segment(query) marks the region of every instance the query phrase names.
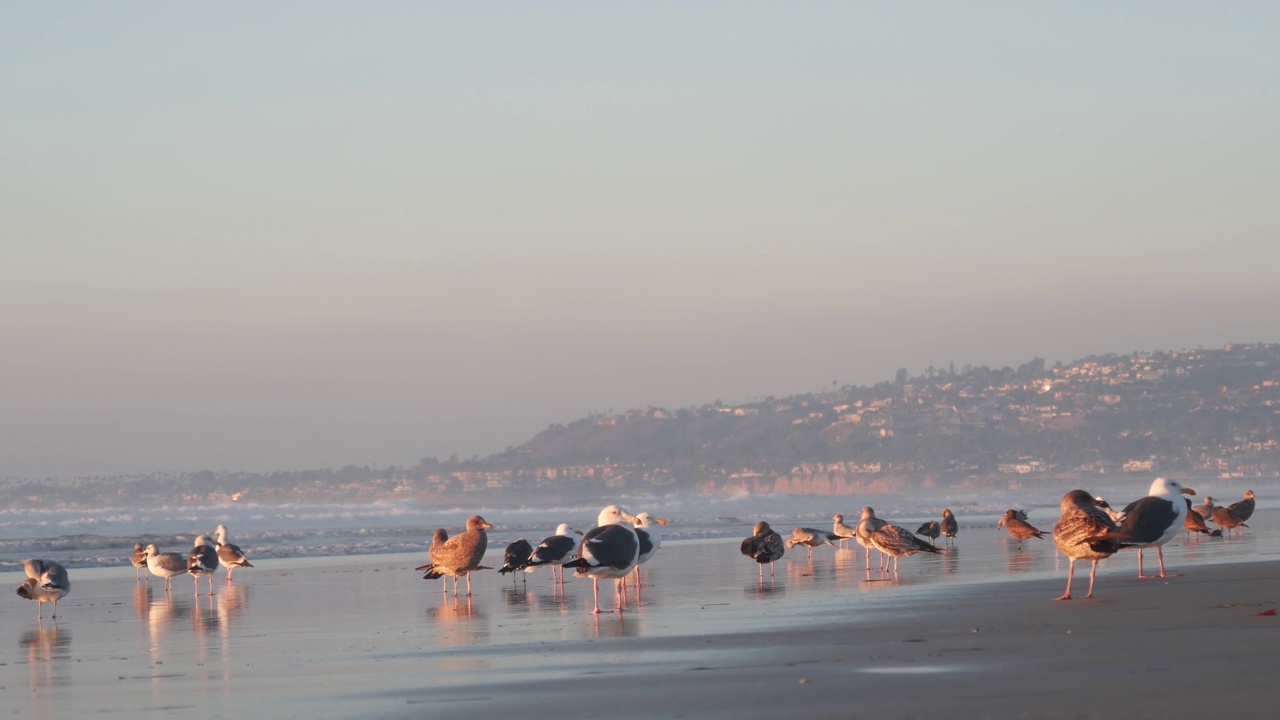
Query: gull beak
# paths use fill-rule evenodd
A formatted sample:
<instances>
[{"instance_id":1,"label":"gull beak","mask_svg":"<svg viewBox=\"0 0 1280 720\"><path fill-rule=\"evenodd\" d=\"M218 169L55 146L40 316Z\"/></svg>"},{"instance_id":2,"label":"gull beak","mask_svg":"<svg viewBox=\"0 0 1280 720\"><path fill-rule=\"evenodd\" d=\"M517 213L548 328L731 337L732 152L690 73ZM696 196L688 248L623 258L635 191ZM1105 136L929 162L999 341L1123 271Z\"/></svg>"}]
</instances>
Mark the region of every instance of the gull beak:
<instances>
[{"instance_id":1,"label":"gull beak","mask_svg":"<svg viewBox=\"0 0 1280 720\"><path fill-rule=\"evenodd\" d=\"M573 533L579 536L583 536L584 534L583 532L578 530L574 530Z\"/></svg>"},{"instance_id":2,"label":"gull beak","mask_svg":"<svg viewBox=\"0 0 1280 720\"><path fill-rule=\"evenodd\" d=\"M640 521L634 516L624 513L622 513L622 517L628 522L634 525Z\"/></svg>"},{"instance_id":3,"label":"gull beak","mask_svg":"<svg viewBox=\"0 0 1280 720\"><path fill-rule=\"evenodd\" d=\"M1183 487L1180 492L1186 495L1191 495L1193 496L1197 494L1193 489L1189 488Z\"/></svg>"},{"instance_id":4,"label":"gull beak","mask_svg":"<svg viewBox=\"0 0 1280 720\"><path fill-rule=\"evenodd\" d=\"M493 527L490 523L486 522L481 526L485 529L492 529Z\"/></svg>"},{"instance_id":5,"label":"gull beak","mask_svg":"<svg viewBox=\"0 0 1280 720\"><path fill-rule=\"evenodd\" d=\"M661 519L653 518L654 522L664 526L668 524L668 521Z\"/></svg>"}]
</instances>

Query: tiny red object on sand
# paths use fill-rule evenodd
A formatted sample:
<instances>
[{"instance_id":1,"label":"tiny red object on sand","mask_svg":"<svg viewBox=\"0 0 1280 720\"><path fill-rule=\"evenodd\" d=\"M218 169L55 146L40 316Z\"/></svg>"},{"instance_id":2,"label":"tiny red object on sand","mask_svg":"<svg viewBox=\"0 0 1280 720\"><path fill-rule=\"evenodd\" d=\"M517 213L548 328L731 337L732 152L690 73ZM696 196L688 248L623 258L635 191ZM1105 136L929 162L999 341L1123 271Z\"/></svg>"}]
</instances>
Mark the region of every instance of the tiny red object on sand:
<instances>
[{"instance_id":1,"label":"tiny red object on sand","mask_svg":"<svg viewBox=\"0 0 1280 720\"><path fill-rule=\"evenodd\" d=\"M1260 616L1273 616L1277 615L1277 610L1273 608L1268 610L1257 613Z\"/></svg>"}]
</instances>

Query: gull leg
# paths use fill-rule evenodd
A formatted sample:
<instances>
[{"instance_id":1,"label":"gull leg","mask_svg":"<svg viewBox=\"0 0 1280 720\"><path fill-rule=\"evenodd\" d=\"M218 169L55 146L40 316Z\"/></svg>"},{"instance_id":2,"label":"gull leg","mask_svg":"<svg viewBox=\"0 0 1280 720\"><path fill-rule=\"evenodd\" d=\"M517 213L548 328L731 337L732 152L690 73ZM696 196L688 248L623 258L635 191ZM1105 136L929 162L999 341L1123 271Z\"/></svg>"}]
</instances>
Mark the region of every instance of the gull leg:
<instances>
[{"instance_id":1,"label":"gull leg","mask_svg":"<svg viewBox=\"0 0 1280 720\"><path fill-rule=\"evenodd\" d=\"M1093 560L1090 572L1090 583L1088 592L1084 598L1089 600L1092 596L1098 560Z\"/></svg>"},{"instance_id":2,"label":"gull leg","mask_svg":"<svg viewBox=\"0 0 1280 720\"><path fill-rule=\"evenodd\" d=\"M601 612L599 608L598 595L598 578L593 578L593 592L594 604L593 615L599 615Z\"/></svg>"},{"instance_id":3,"label":"gull leg","mask_svg":"<svg viewBox=\"0 0 1280 720\"><path fill-rule=\"evenodd\" d=\"M1066 589L1063 595L1057 598L1057 600L1069 600L1073 598L1070 593L1074 571L1074 558L1069 558L1068 580L1067 581Z\"/></svg>"}]
</instances>

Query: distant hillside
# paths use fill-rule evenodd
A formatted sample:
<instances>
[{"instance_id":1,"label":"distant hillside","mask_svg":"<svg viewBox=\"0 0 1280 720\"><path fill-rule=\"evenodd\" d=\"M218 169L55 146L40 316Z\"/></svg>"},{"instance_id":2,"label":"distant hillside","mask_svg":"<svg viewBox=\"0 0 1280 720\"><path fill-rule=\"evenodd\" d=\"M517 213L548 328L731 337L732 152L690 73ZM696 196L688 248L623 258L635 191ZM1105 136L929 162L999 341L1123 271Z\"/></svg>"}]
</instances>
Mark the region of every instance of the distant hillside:
<instances>
[{"instance_id":1,"label":"distant hillside","mask_svg":"<svg viewBox=\"0 0 1280 720\"><path fill-rule=\"evenodd\" d=\"M207 472L127 478L85 478L72 483L11 481L0 486L0 502L17 508L56 499L65 504L114 505L135 503L230 502L351 502L407 498L436 502L481 494L494 500L535 487L546 498L627 492L721 492L730 491L843 493L891 491L920 483L1000 483L1023 476L1174 473L1236 477L1280 476L1280 344L1243 344L1217 349L1096 356L1048 368L1040 358L1013 367L930 368L916 377L901 369L892 381L734 405L718 403L674 410L651 407L552 425L521 446L491 457L466 461L427 459L412 467L362 467L262 474Z\"/></svg>"}]
</instances>

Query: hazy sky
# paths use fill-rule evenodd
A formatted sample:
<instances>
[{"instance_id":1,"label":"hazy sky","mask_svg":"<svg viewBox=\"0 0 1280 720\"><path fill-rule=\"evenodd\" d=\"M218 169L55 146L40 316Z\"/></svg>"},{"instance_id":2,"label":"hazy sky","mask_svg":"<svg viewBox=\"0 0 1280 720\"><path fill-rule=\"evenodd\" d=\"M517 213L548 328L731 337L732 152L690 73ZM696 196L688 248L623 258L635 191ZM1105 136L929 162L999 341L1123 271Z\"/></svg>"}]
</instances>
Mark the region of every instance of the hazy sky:
<instances>
[{"instance_id":1,"label":"hazy sky","mask_svg":"<svg viewBox=\"0 0 1280 720\"><path fill-rule=\"evenodd\" d=\"M3 3L0 16L0 476L37 477L190 470L258 470L415 462L425 456L489 454L592 411L727 402L892 379L895 369L1071 360L1085 355L1280 340L1280 5L1273 3L217 3Z\"/></svg>"}]
</instances>

